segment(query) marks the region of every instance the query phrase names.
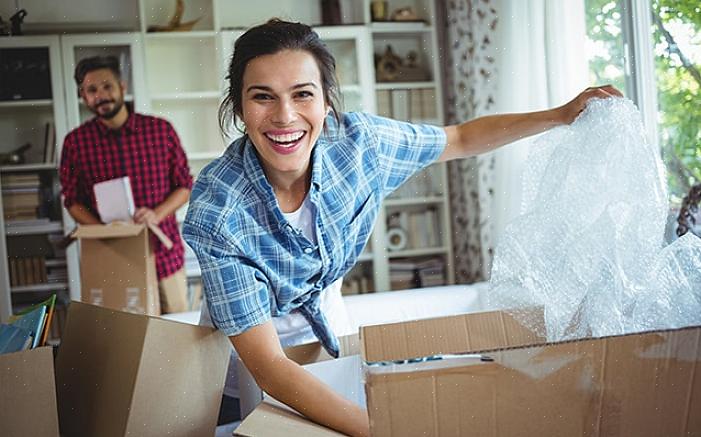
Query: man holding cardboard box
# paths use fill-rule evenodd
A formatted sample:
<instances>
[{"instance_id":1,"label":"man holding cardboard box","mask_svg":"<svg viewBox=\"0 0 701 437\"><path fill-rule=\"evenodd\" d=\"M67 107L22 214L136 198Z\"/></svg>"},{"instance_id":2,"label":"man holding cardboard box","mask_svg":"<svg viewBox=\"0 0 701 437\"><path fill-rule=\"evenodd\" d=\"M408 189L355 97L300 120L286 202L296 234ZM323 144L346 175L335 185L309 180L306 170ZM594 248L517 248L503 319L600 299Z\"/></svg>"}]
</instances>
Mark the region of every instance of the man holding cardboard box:
<instances>
[{"instance_id":1,"label":"man holding cardboard box","mask_svg":"<svg viewBox=\"0 0 701 437\"><path fill-rule=\"evenodd\" d=\"M187 310L186 281L184 266L184 247L180 238L174 212L188 200L193 183L186 157L176 132L166 120L136 113L124 103L126 84L122 79L117 58L98 56L81 60L75 68L75 78L80 95L95 117L70 132L65 138L62 152L60 174L64 204L71 216L81 225L100 224L93 187L97 183L125 177L129 178L136 208L133 220L137 223L159 228L173 243L171 250L151 235L151 243L155 258L162 312L178 312Z\"/></svg>"}]
</instances>

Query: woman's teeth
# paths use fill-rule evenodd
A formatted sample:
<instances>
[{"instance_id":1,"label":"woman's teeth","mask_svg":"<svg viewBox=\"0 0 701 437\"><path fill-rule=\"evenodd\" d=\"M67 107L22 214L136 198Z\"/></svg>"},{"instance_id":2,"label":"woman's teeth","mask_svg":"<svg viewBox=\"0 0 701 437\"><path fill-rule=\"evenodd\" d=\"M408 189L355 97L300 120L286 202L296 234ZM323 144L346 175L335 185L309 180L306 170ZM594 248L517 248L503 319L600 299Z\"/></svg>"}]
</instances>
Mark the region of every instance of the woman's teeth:
<instances>
[{"instance_id":1,"label":"woman's teeth","mask_svg":"<svg viewBox=\"0 0 701 437\"><path fill-rule=\"evenodd\" d=\"M266 137L270 139L270 140L279 144L287 144L294 143L300 140L304 136L305 132L300 132L292 133L288 134L276 135L265 133Z\"/></svg>"}]
</instances>

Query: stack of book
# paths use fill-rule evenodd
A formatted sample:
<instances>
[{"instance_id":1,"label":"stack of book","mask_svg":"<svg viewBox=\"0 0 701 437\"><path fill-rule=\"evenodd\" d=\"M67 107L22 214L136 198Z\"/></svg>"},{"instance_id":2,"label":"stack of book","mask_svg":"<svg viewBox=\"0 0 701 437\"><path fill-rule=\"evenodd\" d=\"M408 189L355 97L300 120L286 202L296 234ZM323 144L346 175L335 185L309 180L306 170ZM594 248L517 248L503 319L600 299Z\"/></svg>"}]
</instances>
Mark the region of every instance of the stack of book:
<instances>
[{"instance_id":1,"label":"stack of book","mask_svg":"<svg viewBox=\"0 0 701 437\"><path fill-rule=\"evenodd\" d=\"M420 287L424 287L445 285L446 281L445 274L445 263L442 257L434 257L430 258L392 260L390 263L390 285L393 290L399 290Z\"/></svg>"},{"instance_id":2,"label":"stack of book","mask_svg":"<svg viewBox=\"0 0 701 437\"><path fill-rule=\"evenodd\" d=\"M38 284L42 284L48 282L45 258L41 256L35 256L31 257L12 257L8 258L10 270L10 278L11 286L22 286Z\"/></svg>"},{"instance_id":3,"label":"stack of book","mask_svg":"<svg viewBox=\"0 0 701 437\"><path fill-rule=\"evenodd\" d=\"M342 284L341 291L342 295L363 294L373 292L375 288L373 278L363 275L354 275L345 277Z\"/></svg>"},{"instance_id":4,"label":"stack of book","mask_svg":"<svg viewBox=\"0 0 701 437\"><path fill-rule=\"evenodd\" d=\"M17 352L25 350L32 349L45 345L48 339L56 301L56 295L52 295L50 298L38 304L34 305L11 317L9 324L0 324L0 354Z\"/></svg>"},{"instance_id":5,"label":"stack of book","mask_svg":"<svg viewBox=\"0 0 701 437\"><path fill-rule=\"evenodd\" d=\"M38 210L41 202L40 197L40 187L41 183L38 174L9 174L2 176L2 198L4 217L10 226L11 222L34 220L38 218Z\"/></svg>"}]
</instances>

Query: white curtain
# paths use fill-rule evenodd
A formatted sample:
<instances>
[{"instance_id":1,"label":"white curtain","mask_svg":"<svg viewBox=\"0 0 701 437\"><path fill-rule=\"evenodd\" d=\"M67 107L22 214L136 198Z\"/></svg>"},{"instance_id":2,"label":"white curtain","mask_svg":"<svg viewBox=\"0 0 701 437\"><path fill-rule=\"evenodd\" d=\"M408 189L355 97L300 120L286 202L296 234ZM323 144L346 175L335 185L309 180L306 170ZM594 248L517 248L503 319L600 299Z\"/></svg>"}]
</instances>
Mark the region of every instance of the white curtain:
<instances>
[{"instance_id":1,"label":"white curtain","mask_svg":"<svg viewBox=\"0 0 701 437\"><path fill-rule=\"evenodd\" d=\"M588 86L588 67L585 48L586 41L584 0L495 0L500 22L496 36L497 58L497 71L496 112L502 113L540 110L558 106L567 102ZM495 152L493 231L493 240L497 243L507 224L519 213L521 202L521 177L529 146L533 142L532 138L513 143Z\"/></svg>"}]
</instances>

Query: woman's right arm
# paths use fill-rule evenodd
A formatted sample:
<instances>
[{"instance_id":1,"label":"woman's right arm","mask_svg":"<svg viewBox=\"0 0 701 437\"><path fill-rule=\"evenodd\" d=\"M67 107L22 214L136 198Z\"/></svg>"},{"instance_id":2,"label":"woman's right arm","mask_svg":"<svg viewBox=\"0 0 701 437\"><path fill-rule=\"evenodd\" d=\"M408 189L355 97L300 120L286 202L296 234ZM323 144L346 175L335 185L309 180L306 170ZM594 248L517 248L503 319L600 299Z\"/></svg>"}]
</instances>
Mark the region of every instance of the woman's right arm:
<instances>
[{"instance_id":1,"label":"woman's right arm","mask_svg":"<svg viewBox=\"0 0 701 437\"><path fill-rule=\"evenodd\" d=\"M265 392L299 412L313 421L351 436L369 436L369 422L367 412L355 404L339 395L292 360L288 359L281 347L277 332L271 320L230 338L238 354L259 385Z\"/></svg>"}]
</instances>

